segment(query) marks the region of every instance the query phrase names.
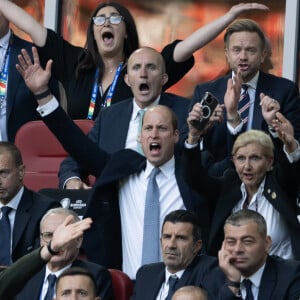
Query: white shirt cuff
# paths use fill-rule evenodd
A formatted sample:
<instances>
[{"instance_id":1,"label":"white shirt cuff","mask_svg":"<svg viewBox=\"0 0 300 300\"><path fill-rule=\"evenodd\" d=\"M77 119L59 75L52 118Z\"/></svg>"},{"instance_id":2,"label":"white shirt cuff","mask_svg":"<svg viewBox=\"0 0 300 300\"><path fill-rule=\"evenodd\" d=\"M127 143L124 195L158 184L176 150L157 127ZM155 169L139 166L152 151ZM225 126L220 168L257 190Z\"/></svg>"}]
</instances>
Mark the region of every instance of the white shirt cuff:
<instances>
[{"instance_id":1,"label":"white shirt cuff","mask_svg":"<svg viewBox=\"0 0 300 300\"><path fill-rule=\"evenodd\" d=\"M237 127L233 128L230 124L231 123L227 122L227 127L229 131L232 135L236 135L240 132L242 131L243 123L244 122L240 122L240 123Z\"/></svg>"},{"instance_id":2,"label":"white shirt cuff","mask_svg":"<svg viewBox=\"0 0 300 300\"><path fill-rule=\"evenodd\" d=\"M294 163L298 161L300 158L300 147L298 141L297 144L298 145L295 151L291 153L288 153L286 150L285 144L283 148L283 149L290 163Z\"/></svg>"},{"instance_id":3,"label":"white shirt cuff","mask_svg":"<svg viewBox=\"0 0 300 300\"><path fill-rule=\"evenodd\" d=\"M54 110L58 108L59 104L56 98L53 96L49 102L43 105L37 107L37 112L41 115L39 116L44 117L48 115L54 111Z\"/></svg>"}]
</instances>

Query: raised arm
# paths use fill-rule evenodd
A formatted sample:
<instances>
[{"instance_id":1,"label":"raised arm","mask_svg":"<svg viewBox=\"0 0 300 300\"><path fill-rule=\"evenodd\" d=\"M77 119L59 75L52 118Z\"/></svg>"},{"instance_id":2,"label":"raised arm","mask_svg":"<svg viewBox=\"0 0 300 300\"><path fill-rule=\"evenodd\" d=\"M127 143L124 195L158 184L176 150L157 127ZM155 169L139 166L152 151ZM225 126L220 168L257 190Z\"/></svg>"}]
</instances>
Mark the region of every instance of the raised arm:
<instances>
[{"instance_id":1,"label":"raised arm","mask_svg":"<svg viewBox=\"0 0 300 300\"><path fill-rule=\"evenodd\" d=\"M182 62L186 60L192 56L195 51L201 48L207 44L220 34L231 22L244 12L252 10L269 10L269 8L265 5L257 3L239 3L241 4L234 5L226 14L212 22L200 28L194 32L184 40L182 42L178 43L174 50L174 60L177 62Z\"/></svg>"},{"instance_id":2,"label":"raised arm","mask_svg":"<svg viewBox=\"0 0 300 300\"><path fill-rule=\"evenodd\" d=\"M30 15L24 10L12 2L7 0L0 0L0 12L7 20L11 22L21 30L30 36L32 40L37 46L41 47L45 45L47 35L47 31L45 27L44 27L38 22Z\"/></svg>"}]
</instances>

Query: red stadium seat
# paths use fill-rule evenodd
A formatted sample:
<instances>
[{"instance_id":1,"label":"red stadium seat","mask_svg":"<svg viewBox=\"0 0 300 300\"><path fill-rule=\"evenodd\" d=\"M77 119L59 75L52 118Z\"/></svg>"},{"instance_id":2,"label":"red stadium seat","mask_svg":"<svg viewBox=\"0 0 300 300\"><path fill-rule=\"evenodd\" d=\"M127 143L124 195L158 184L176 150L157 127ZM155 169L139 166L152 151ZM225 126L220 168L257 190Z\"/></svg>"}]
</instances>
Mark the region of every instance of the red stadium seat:
<instances>
[{"instance_id":1,"label":"red stadium seat","mask_svg":"<svg viewBox=\"0 0 300 300\"><path fill-rule=\"evenodd\" d=\"M109 269L112 279L113 290L115 299L120 300L129 300L133 293L133 284L131 280L128 276L128 275L121 271L116 269Z\"/></svg>"},{"instance_id":2,"label":"red stadium seat","mask_svg":"<svg viewBox=\"0 0 300 300\"><path fill-rule=\"evenodd\" d=\"M58 188L58 173L61 161L68 155L57 139L42 121L33 121L25 124L19 129L16 135L15 142L16 146L20 149L26 169L25 170L24 185L30 189L37 191L43 188ZM75 120L75 123L81 128L83 132L87 134L93 126L93 121L89 120Z\"/></svg>"}]
</instances>

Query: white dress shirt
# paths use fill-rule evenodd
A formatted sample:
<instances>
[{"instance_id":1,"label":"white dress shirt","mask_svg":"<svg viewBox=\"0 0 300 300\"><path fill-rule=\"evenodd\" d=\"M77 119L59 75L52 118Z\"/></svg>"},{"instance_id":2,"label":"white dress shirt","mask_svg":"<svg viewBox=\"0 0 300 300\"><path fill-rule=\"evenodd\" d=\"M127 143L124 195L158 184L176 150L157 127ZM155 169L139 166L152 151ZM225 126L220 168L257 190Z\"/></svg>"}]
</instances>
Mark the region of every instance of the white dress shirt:
<instances>
[{"instance_id":1,"label":"white dress shirt","mask_svg":"<svg viewBox=\"0 0 300 300\"><path fill-rule=\"evenodd\" d=\"M146 169L138 173L136 173L120 181L119 194L119 202L121 218L122 236L123 270L131 279L135 278L137 270L141 266L142 252L143 236L144 212L146 193L149 177L153 167L148 161L147 164ZM161 228L164 217L171 211L179 209L186 209L183 202L178 186L175 175L175 159L173 158L160 167L161 172L156 177L160 193L159 201L160 203L160 223L159 228Z\"/></svg>"}]
</instances>

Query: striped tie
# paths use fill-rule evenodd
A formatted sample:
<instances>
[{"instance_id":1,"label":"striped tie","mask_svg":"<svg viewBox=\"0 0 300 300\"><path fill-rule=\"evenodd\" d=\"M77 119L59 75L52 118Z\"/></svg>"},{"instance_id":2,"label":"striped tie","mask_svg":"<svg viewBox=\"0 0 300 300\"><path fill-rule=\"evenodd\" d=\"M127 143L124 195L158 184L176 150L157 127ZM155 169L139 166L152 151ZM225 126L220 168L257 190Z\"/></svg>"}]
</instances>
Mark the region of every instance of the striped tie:
<instances>
[{"instance_id":1,"label":"striped tie","mask_svg":"<svg viewBox=\"0 0 300 300\"><path fill-rule=\"evenodd\" d=\"M242 86L242 92L240 96L238 107L238 110L240 115L242 119L243 124L247 124L248 120L250 104L250 99L247 89L248 91L248 85L244 84Z\"/></svg>"}]
</instances>

